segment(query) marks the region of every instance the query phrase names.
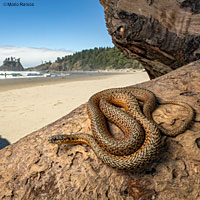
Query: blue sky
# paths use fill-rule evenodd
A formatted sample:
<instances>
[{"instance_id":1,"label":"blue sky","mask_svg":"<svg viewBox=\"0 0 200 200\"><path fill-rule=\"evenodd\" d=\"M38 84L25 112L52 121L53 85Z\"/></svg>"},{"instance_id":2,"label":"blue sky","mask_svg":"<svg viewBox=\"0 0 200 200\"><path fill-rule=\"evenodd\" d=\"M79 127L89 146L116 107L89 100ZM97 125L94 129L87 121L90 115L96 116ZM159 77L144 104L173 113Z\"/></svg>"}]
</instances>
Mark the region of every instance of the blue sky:
<instances>
[{"instance_id":1,"label":"blue sky","mask_svg":"<svg viewBox=\"0 0 200 200\"><path fill-rule=\"evenodd\" d=\"M70 51L74 52L96 47L111 47L113 46L110 35L108 34L104 17L104 10L98 0L46 0L21 0L23 1L15 0L0 0L0 39L1 37L0 47L20 47L37 48L55 50ZM34 3L34 6L5 6L6 2L17 3L24 2Z\"/></svg>"}]
</instances>

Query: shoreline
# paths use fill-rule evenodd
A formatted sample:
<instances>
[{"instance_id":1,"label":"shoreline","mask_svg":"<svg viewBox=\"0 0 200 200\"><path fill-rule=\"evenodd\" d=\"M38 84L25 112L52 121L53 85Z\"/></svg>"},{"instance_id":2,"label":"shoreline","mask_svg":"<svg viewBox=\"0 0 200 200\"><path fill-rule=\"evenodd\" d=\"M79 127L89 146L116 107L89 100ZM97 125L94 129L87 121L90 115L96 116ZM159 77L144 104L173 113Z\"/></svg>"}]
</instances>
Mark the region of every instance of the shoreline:
<instances>
[{"instance_id":1,"label":"shoreline","mask_svg":"<svg viewBox=\"0 0 200 200\"><path fill-rule=\"evenodd\" d=\"M8 90L19 89L44 85L61 84L59 83L73 82L78 81L104 79L108 78L112 76L118 75L129 74L133 74L138 72L95 72L94 71L95 75L90 72L85 72L88 74L83 75L67 76L47 77L40 77L28 78L30 77L25 78L21 78L5 79L0 79L0 92L3 92Z\"/></svg>"}]
</instances>

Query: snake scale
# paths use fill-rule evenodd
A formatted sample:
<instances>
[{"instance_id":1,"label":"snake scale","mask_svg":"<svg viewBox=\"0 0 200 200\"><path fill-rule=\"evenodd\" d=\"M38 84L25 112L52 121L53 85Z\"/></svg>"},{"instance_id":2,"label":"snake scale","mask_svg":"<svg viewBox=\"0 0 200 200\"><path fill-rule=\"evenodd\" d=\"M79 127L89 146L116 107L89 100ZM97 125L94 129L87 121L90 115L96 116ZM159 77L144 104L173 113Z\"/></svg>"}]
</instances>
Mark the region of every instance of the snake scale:
<instances>
[{"instance_id":1,"label":"snake scale","mask_svg":"<svg viewBox=\"0 0 200 200\"><path fill-rule=\"evenodd\" d=\"M119 169L136 169L141 168L147 165L156 158L161 147L161 136L159 129L165 134L169 136L175 136L185 131L192 121L194 116L194 111L188 104L178 101L160 101L159 104L172 104L179 105L187 109L189 113L188 117L178 129L171 131L166 130L157 124L153 120L151 115L157 103L157 99L153 92L146 89L134 87L127 87L123 88L117 88L104 90L93 95L88 102L88 114L91 121L91 127L93 135L85 134L57 135L49 137L48 141L51 143L60 144L88 144L93 150L97 157L110 166ZM124 135L124 139L116 139L108 132L106 118L118 126L123 131ZM143 109L140 108L139 101L143 102ZM123 107L123 111L120 107Z\"/></svg>"}]
</instances>

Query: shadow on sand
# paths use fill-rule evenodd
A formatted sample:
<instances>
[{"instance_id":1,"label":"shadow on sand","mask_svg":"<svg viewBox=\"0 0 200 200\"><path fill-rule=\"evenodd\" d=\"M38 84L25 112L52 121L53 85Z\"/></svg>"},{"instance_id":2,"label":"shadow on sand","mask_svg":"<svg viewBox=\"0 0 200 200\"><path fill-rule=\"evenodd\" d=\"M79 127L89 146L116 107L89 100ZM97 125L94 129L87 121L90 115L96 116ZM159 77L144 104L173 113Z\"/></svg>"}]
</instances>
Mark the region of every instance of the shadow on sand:
<instances>
[{"instance_id":1,"label":"shadow on sand","mask_svg":"<svg viewBox=\"0 0 200 200\"><path fill-rule=\"evenodd\" d=\"M0 150L9 145L10 145L10 142L6 139L1 137L1 134L0 136Z\"/></svg>"}]
</instances>

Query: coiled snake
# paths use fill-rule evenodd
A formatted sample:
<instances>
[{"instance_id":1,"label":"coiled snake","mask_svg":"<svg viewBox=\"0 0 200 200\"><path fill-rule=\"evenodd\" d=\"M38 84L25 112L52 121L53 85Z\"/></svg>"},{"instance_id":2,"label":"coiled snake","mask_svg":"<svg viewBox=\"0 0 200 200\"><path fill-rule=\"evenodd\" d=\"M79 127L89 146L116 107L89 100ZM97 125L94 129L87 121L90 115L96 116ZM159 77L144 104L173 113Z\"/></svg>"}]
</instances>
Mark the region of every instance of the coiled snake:
<instances>
[{"instance_id":1,"label":"coiled snake","mask_svg":"<svg viewBox=\"0 0 200 200\"><path fill-rule=\"evenodd\" d=\"M163 101L158 103L163 104L173 104L185 107L189 111L188 117L180 127L173 131L168 131L163 128L154 122L151 115L157 103L157 100L154 94L150 91L142 88L130 87L123 88L117 88L105 90L95 94L88 100L88 114L91 121L91 127L93 135L85 134L57 135L51 137L47 140L51 143L62 144L62 143L69 144L88 144L93 150L99 159L100 159L105 163L113 167L120 169L137 169L147 165L150 162L156 158L161 146L161 136L159 129L165 134L169 136L175 136L181 133L183 133L192 121L194 116L194 111L188 104L177 101ZM106 118L118 126L124 132L124 138L120 140L111 136L107 128ZM138 100L143 102L143 111L141 111ZM125 108L122 110L119 106Z\"/></svg>"}]
</instances>

